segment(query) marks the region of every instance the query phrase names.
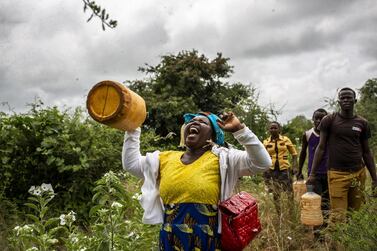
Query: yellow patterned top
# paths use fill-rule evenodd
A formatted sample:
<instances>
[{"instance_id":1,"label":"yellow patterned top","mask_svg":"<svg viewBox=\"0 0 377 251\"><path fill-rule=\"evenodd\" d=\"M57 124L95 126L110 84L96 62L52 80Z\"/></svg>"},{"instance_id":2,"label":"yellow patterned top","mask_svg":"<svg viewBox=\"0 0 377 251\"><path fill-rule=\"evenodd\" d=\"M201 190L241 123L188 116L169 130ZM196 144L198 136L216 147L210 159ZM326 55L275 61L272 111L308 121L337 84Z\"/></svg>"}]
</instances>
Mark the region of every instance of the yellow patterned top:
<instances>
[{"instance_id":1,"label":"yellow patterned top","mask_svg":"<svg viewBox=\"0 0 377 251\"><path fill-rule=\"evenodd\" d=\"M181 158L184 152L178 151L168 151L160 153L160 195L164 204L179 203L194 203L217 204L220 196L220 183L219 160L217 156L210 151L205 152L199 159L190 164L186 165L181 162Z\"/></svg>"}]
</instances>

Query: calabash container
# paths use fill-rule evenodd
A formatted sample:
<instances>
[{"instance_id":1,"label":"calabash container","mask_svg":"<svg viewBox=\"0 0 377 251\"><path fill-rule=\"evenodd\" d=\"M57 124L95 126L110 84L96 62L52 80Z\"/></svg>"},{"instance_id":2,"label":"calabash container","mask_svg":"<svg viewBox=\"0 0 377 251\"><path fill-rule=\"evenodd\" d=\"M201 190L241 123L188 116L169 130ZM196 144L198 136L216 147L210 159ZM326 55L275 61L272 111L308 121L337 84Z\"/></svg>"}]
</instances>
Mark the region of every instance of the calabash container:
<instances>
[{"instance_id":1,"label":"calabash container","mask_svg":"<svg viewBox=\"0 0 377 251\"><path fill-rule=\"evenodd\" d=\"M90 115L94 120L98 122L120 130L127 131L133 130L140 126L146 120L146 107L144 99L137 94L118 82L107 80L97 83L89 92L87 98L87 108Z\"/></svg>"},{"instance_id":2,"label":"calabash container","mask_svg":"<svg viewBox=\"0 0 377 251\"><path fill-rule=\"evenodd\" d=\"M300 202L301 198L302 195L307 192L306 181L302 180L298 180L293 182L293 186L294 198L296 202Z\"/></svg>"},{"instance_id":3,"label":"calabash container","mask_svg":"<svg viewBox=\"0 0 377 251\"><path fill-rule=\"evenodd\" d=\"M312 226L318 226L323 224L323 218L321 208L321 196L313 192L313 186L311 185L307 185L307 192L301 196L301 223L305 225Z\"/></svg>"}]
</instances>

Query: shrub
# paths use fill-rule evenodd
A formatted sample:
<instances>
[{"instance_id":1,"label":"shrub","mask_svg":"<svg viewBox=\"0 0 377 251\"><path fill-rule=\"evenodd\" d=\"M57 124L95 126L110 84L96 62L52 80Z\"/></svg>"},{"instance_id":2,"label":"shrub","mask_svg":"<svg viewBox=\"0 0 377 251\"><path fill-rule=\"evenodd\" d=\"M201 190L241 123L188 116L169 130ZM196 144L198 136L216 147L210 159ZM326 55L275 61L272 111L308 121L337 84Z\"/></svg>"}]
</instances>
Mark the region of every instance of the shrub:
<instances>
[{"instance_id":1,"label":"shrub","mask_svg":"<svg viewBox=\"0 0 377 251\"><path fill-rule=\"evenodd\" d=\"M340 243L348 250L376 250L377 240L377 200L374 198L372 198L358 211L351 212L349 215L348 221L345 223L334 225L335 229L332 234L332 238L339 243Z\"/></svg>"},{"instance_id":2,"label":"shrub","mask_svg":"<svg viewBox=\"0 0 377 251\"><path fill-rule=\"evenodd\" d=\"M140 222L142 211L138 201L139 193L134 194L132 190L140 188L134 186L133 181L129 185L127 180L131 178L126 174L116 174L110 171L104 175L101 179L96 182L96 186L93 190L94 194L93 199L94 205L90 211L91 220L86 229L79 228L76 224L76 214L72 211L66 214L61 214L60 217L48 217L49 204L52 199L58 197L54 192L50 184L43 184L37 187L33 186L29 189L30 197L25 205L32 210L32 213L26 215L29 220L26 224L18 225L13 229L13 233L9 239L11 246L14 250L68 250L72 251L93 250L147 250L153 247L157 246L157 227L150 226L146 226Z\"/></svg>"},{"instance_id":3,"label":"shrub","mask_svg":"<svg viewBox=\"0 0 377 251\"><path fill-rule=\"evenodd\" d=\"M72 114L69 110L61 112L55 107L51 108L42 108L42 104L34 104L28 113L8 115L4 113L0 114L0 147L2 172L0 172L0 194L11 200L15 200L20 203L26 199L26 192L31 185L42 182L50 183L54 186L56 193L60 195L54 202L54 207L58 210L73 209L83 215L87 215L85 207L90 207L92 194L91 190L94 185L94 181L101 177L107 170L121 170L121 158L122 132L103 126L85 117L80 109L75 110Z\"/></svg>"}]
</instances>

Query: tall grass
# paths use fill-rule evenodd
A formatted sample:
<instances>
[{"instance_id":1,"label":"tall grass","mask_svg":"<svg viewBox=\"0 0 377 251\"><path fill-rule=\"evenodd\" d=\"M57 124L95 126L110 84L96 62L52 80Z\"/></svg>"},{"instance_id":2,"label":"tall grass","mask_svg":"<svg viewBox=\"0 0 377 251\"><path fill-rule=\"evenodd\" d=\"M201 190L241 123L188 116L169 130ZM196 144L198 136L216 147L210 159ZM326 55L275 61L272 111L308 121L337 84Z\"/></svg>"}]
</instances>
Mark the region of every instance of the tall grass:
<instances>
[{"instance_id":1,"label":"tall grass","mask_svg":"<svg viewBox=\"0 0 377 251\"><path fill-rule=\"evenodd\" d=\"M247 191L257 198L259 207L259 214L263 229L244 251L259 251L257 250L270 251L301 250L320 250L318 251L339 250L351 251L358 250L377 250L377 199L368 197L367 202L359 211L349 213L348 222L341 224L336 224L335 227L320 229L320 234L315 236L312 228L305 226L300 223L300 211L299 204L291 199L287 196L282 196L280 203L281 211L280 216L275 209L275 202L271 194L266 191L262 176L246 177L240 180L239 190ZM155 226L145 225L141 223L142 210L136 198L139 194L140 188L142 182L125 174L125 189L127 197L132 198L127 204L127 211L125 215L125 224L120 224L116 232L123 233L128 233L126 237L132 232L136 237L133 239L125 240L121 250L158 250L158 242L159 226ZM0 250L10 250L8 246L7 237L15 225L20 225L25 223L18 214L16 209L12 203L3 199L0 204ZM88 237L95 238L94 234L99 219L92 222L88 228L92 231L79 231L77 236L83 240ZM119 242L124 240L120 238Z\"/></svg>"},{"instance_id":2,"label":"tall grass","mask_svg":"<svg viewBox=\"0 0 377 251\"><path fill-rule=\"evenodd\" d=\"M286 194L282 194L280 202L281 214L278 214L275 208L275 203L272 195L267 192L262 178L258 176L251 178L243 178L240 183L240 189L249 192L258 200L259 210L259 215L262 225L262 231L245 250L269 250L273 251L298 250L327 250L326 243L321 242L314 238L314 233L312 228L305 226L300 223L300 212L299 205L296 201L292 201Z\"/></svg>"}]
</instances>

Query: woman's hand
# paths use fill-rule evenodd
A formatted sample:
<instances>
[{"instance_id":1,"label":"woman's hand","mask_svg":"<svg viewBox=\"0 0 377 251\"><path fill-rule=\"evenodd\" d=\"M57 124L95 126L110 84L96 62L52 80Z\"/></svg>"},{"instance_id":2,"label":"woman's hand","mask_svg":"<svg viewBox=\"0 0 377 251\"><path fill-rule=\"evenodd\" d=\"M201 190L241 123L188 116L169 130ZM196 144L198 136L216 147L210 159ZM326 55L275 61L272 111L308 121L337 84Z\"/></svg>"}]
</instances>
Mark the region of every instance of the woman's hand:
<instances>
[{"instance_id":1,"label":"woman's hand","mask_svg":"<svg viewBox=\"0 0 377 251\"><path fill-rule=\"evenodd\" d=\"M234 114L233 112L227 112L225 113L224 113L219 116L221 120L218 120L217 122L221 129L222 129L227 132L231 132L233 133L240 130L240 129L244 128L244 126Z\"/></svg>"}]
</instances>

